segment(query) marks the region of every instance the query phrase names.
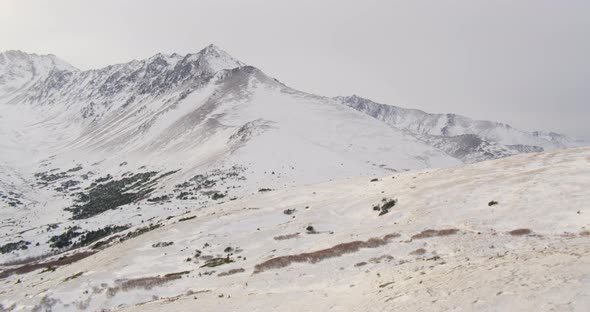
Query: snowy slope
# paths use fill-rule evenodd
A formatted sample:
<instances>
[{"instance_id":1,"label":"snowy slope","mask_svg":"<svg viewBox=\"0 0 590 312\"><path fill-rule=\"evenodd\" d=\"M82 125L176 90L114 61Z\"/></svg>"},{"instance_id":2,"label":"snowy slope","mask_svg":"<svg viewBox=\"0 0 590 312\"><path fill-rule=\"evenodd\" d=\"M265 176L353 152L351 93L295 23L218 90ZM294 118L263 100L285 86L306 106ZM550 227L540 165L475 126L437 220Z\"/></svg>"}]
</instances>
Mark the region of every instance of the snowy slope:
<instances>
[{"instance_id":1,"label":"snowy slope","mask_svg":"<svg viewBox=\"0 0 590 312\"><path fill-rule=\"evenodd\" d=\"M79 310L170 311L218 310L279 311L413 311L436 310L585 311L590 303L590 212L586 206L590 199L590 147L526 154L470 165L410 172L384 176L375 181L368 177L273 191L201 209L194 209L183 215L158 222L161 227L123 241L135 228L120 233L100 248L74 250L78 256L41 260L47 264L3 267L0 302L3 308L16 311L41 310L75 311ZM393 199L398 201L384 213L380 207ZM97 252L89 256L84 251Z\"/></svg>"},{"instance_id":2,"label":"snowy slope","mask_svg":"<svg viewBox=\"0 0 590 312\"><path fill-rule=\"evenodd\" d=\"M0 247L22 241L30 243L22 248L10 248L0 255L0 261L8 261L55 252L62 252L78 244L82 233L102 233L110 226L125 227L162 219L189 209L237 198L262 191L366 175L377 175L414 169L458 165L460 161L414 138L330 99L293 90L255 68L242 63L215 46L208 46L200 52L186 55L157 55L150 58L88 71L67 70L59 64L45 71L44 78L24 87L17 93L5 92L0 107L0 145L7 153L0 153L0 193L9 195L2 202L0 236L6 238ZM10 193L18 190L18 202Z\"/></svg>"},{"instance_id":3,"label":"snowy slope","mask_svg":"<svg viewBox=\"0 0 590 312\"><path fill-rule=\"evenodd\" d=\"M384 122L393 127L410 133L433 146L439 148L452 156L469 163L508 156L526 152L531 152L586 145L584 142L556 133L539 131L529 132L513 128L509 125L491 121L477 120L454 114L431 114L420 110L403 108L395 106L376 103L370 100L353 95L354 96L338 97L334 99L342 104L355 109Z\"/></svg>"}]
</instances>

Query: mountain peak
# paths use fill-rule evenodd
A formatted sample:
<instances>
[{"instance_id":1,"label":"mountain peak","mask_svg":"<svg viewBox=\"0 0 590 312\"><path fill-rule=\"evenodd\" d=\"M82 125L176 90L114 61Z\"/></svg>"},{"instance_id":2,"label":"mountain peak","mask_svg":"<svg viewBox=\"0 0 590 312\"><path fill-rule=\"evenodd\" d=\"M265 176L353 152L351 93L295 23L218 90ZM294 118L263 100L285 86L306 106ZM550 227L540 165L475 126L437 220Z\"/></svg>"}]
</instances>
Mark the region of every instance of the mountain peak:
<instances>
[{"instance_id":1,"label":"mountain peak","mask_svg":"<svg viewBox=\"0 0 590 312\"><path fill-rule=\"evenodd\" d=\"M78 69L53 54L43 54L29 53L18 50L8 50L0 53L0 68L4 68L18 66L23 66L28 63L31 66L42 66L46 68L52 69L74 71L78 71Z\"/></svg>"},{"instance_id":2,"label":"mountain peak","mask_svg":"<svg viewBox=\"0 0 590 312\"><path fill-rule=\"evenodd\" d=\"M29 87L33 85L37 82L47 78L53 72L57 71L78 72L76 68L52 54L45 55L31 54L17 50L11 50L0 53L0 99L8 98L14 93Z\"/></svg>"},{"instance_id":3,"label":"mountain peak","mask_svg":"<svg viewBox=\"0 0 590 312\"><path fill-rule=\"evenodd\" d=\"M187 58L198 60L201 65L205 65L210 72L211 73L215 73L222 70L227 70L235 68L240 67L246 66L246 64L240 61L233 57L228 53L214 44L210 44L197 53L187 55Z\"/></svg>"}]
</instances>

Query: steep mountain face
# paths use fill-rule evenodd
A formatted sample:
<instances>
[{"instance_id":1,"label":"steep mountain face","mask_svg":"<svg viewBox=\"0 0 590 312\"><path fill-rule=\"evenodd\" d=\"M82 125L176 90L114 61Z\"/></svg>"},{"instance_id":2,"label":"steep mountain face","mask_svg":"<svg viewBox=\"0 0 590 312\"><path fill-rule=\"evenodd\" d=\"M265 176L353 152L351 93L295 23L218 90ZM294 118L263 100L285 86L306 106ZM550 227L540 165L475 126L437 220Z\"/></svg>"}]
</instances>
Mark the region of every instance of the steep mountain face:
<instances>
[{"instance_id":1,"label":"steep mountain face","mask_svg":"<svg viewBox=\"0 0 590 312\"><path fill-rule=\"evenodd\" d=\"M46 79L51 75L61 72L75 72L78 70L53 55L43 55L29 54L19 51L7 51L0 54L0 102L25 90L36 83Z\"/></svg>"},{"instance_id":2,"label":"steep mountain face","mask_svg":"<svg viewBox=\"0 0 590 312\"><path fill-rule=\"evenodd\" d=\"M0 154L0 190L5 208L1 210L2 224L0 235L11 238L6 243L25 241L31 244L0 255L2 260L62 251L89 242L81 238L162 219L194 207L200 207L268 190L359 176L371 176L412 169L458 165L460 161L402 132L333 100L293 90L255 68L242 63L215 46L210 46L197 53L185 55L157 55L148 59L110 66L99 70L79 71L57 62L48 64L41 76L13 91L3 93L0 105L0 131L2 148L9 152ZM38 58L54 58L29 55L34 64ZM176 203L175 209L161 203ZM8 81L0 90L8 90Z\"/></svg>"},{"instance_id":3,"label":"steep mountain face","mask_svg":"<svg viewBox=\"0 0 590 312\"><path fill-rule=\"evenodd\" d=\"M469 163L523 153L578 146L582 145L582 142L557 133L536 131L530 132L519 130L505 124L490 121L476 120L454 114L430 114L420 110L403 108L390 105L380 104L354 95L343 97L336 97L335 100L346 106L350 107L382 121L395 128L412 134L421 140L444 151L448 154Z\"/></svg>"}]
</instances>

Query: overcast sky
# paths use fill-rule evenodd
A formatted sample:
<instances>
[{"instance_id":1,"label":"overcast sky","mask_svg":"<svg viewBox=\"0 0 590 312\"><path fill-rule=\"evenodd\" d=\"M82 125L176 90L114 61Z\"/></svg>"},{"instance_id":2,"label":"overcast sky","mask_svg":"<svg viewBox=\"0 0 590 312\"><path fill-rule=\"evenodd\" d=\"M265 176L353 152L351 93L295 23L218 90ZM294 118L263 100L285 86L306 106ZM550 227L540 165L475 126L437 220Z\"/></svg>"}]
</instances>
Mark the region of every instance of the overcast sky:
<instances>
[{"instance_id":1,"label":"overcast sky","mask_svg":"<svg viewBox=\"0 0 590 312\"><path fill-rule=\"evenodd\" d=\"M72 1L51 0L41 1L1 0L0 5L0 50L14 49L38 53L52 53L82 69L89 69L151 56L156 53L188 53L198 51L212 42L237 58L260 69L296 89L327 96L356 94L383 103L421 109L431 112L453 112L476 118L506 122L521 128L555 131L590 139L590 0L560 0L430 1L267 0L220 0L168 1L128 0Z\"/></svg>"}]
</instances>

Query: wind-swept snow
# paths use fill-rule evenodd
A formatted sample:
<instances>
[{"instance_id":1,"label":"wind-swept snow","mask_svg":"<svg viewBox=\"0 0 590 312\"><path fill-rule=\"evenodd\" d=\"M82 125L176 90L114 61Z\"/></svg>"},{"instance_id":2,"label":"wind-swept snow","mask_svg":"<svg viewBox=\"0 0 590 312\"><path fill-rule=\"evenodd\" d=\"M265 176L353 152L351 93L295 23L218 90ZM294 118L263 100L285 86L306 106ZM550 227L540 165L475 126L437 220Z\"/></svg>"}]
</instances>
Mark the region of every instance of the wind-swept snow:
<instances>
[{"instance_id":1,"label":"wind-swept snow","mask_svg":"<svg viewBox=\"0 0 590 312\"><path fill-rule=\"evenodd\" d=\"M112 246L82 260L50 270L39 269L25 274L14 274L6 277L0 293L0 302L4 308L69 310L102 308L128 311L195 310L279 310L298 311L321 310L365 311L466 310L562 310L583 311L590 303L590 243L590 213L584 206L590 199L590 148L580 148L551 152L522 155L466 166L426 170L383 176L374 181L367 177L267 192L207 208L194 209L183 215L160 222L162 227L120 243L111 239ZM372 208L384 199L398 199L384 215Z\"/></svg>"}]
</instances>

